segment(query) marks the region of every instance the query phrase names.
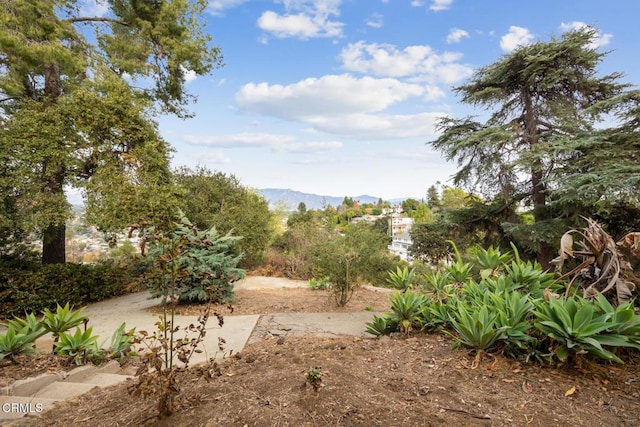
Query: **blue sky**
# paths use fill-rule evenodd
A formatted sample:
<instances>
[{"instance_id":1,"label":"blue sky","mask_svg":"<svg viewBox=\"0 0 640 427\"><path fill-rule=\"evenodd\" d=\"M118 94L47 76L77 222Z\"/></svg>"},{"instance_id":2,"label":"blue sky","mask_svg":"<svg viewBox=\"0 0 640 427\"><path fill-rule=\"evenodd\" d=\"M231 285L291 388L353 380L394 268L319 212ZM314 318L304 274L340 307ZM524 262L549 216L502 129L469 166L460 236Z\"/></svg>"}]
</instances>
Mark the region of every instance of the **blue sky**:
<instances>
[{"instance_id":1,"label":"blue sky","mask_svg":"<svg viewBox=\"0 0 640 427\"><path fill-rule=\"evenodd\" d=\"M547 39L568 29L590 24L598 29L597 48L611 52L600 67L603 73L618 71L625 73L624 82L640 83L638 67L640 1L560 0L513 1L503 0L210 0L206 27L225 56L225 67L188 82L188 90L199 97L191 109L197 116L185 121L165 116L159 119L162 134L176 149L172 165L203 166L235 175L246 185L256 188L289 188L300 191L337 196L367 194L388 199L398 197L424 197L428 187L438 181L446 183L456 166L446 162L425 143L435 138L434 122L445 114L459 117L476 112L460 104L449 88L463 83L479 67L491 64L520 44Z\"/></svg>"}]
</instances>

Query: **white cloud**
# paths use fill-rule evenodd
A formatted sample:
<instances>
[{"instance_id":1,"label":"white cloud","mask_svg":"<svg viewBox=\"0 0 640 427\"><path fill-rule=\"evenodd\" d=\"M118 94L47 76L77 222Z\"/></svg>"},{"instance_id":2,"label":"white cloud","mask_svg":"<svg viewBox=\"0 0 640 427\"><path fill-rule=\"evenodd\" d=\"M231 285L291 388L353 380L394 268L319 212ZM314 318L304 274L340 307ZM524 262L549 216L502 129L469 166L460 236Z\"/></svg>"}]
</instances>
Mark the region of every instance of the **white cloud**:
<instances>
[{"instance_id":1,"label":"white cloud","mask_svg":"<svg viewBox=\"0 0 640 427\"><path fill-rule=\"evenodd\" d=\"M456 28L452 28L446 38L446 41L448 44L461 42L460 41L464 38L469 38L470 36L468 32L464 30Z\"/></svg>"},{"instance_id":2,"label":"white cloud","mask_svg":"<svg viewBox=\"0 0 640 427\"><path fill-rule=\"evenodd\" d=\"M106 16L109 10L109 6L103 2L98 2L95 0L82 0L80 8L80 12L83 16L96 17L101 17Z\"/></svg>"},{"instance_id":3,"label":"white cloud","mask_svg":"<svg viewBox=\"0 0 640 427\"><path fill-rule=\"evenodd\" d=\"M330 18L334 16L339 16L340 12L339 7L342 0L281 0L285 8L285 14L280 14L270 10L264 12L258 19L257 23L259 28L280 38L294 37L304 39L319 37L338 37L342 35L343 23Z\"/></svg>"},{"instance_id":4,"label":"white cloud","mask_svg":"<svg viewBox=\"0 0 640 427\"><path fill-rule=\"evenodd\" d=\"M578 21L568 22L569 23L562 22L560 26L561 31L564 32L579 30L589 28L596 30L597 32L594 38L590 44L589 43L589 48L593 49L597 49L601 47L609 44L613 36L612 34L608 33L602 33L593 27L583 22Z\"/></svg>"},{"instance_id":5,"label":"white cloud","mask_svg":"<svg viewBox=\"0 0 640 427\"><path fill-rule=\"evenodd\" d=\"M348 45L341 51L339 58L346 70L382 76L400 77L421 76L420 81L453 83L472 75L472 68L458 62L462 58L462 54L446 52L442 54L436 53L431 47L424 45L409 46L399 51L395 46L386 44L367 44L362 41Z\"/></svg>"},{"instance_id":6,"label":"white cloud","mask_svg":"<svg viewBox=\"0 0 640 427\"><path fill-rule=\"evenodd\" d=\"M419 137L427 138L436 135L435 126L438 120L445 113L437 112L406 115L366 114L353 114L336 117L327 117L317 118L313 120L314 127L321 131L364 139L389 139Z\"/></svg>"},{"instance_id":7,"label":"white cloud","mask_svg":"<svg viewBox=\"0 0 640 427\"><path fill-rule=\"evenodd\" d=\"M369 26L373 28L381 28L383 25L383 17L384 16L379 13L373 13L366 23Z\"/></svg>"},{"instance_id":8,"label":"white cloud","mask_svg":"<svg viewBox=\"0 0 640 427\"><path fill-rule=\"evenodd\" d=\"M450 6L453 2L453 0L432 0L432 2L429 8L429 9L433 11L437 11L448 10Z\"/></svg>"},{"instance_id":9,"label":"white cloud","mask_svg":"<svg viewBox=\"0 0 640 427\"><path fill-rule=\"evenodd\" d=\"M238 6L246 2L248 0L209 0L208 6L208 10L212 15L217 16L223 16L225 10Z\"/></svg>"},{"instance_id":10,"label":"white cloud","mask_svg":"<svg viewBox=\"0 0 640 427\"><path fill-rule=\"evenodd\" d=\"M330 116L334 117L348 114L381 111L395 103L403 101L411 97L424 95L426 90L422 85L405 83L391 78L378 79L370 77L357 78L349 74L341 75L327 75L320 78L309 78L286 86L263 83L250 83L243 86L236 95L236 101L241 109L291 120L310 122L316 117Z\"/></svg>"},{"instance_id":11,"label":"white cloud","mask_svg":"<svg viewBox=\"0 0 640 427\"><path fill-rule=\"evenodd\" d=\"M410 4L414 7L421 7L425 5L426 4L422 1L418 0L412 0Z\"/></svg>"},{"instance_id":12,"label":"white cloud","mask_svg":"<svg viewBox=\"0 0 640 427\"><path fill-rule=\"evenodd\" d=\"M262 133L254 133L247 132L235 134L212 136L186 135L183 139L189 144L215 147L234 148L264 147L275 151L293 153L316 153L339 149L343 147L342 143L338 141L319 141L305 142L297 141L295 137L290 135Z\"/></svg>"},{"instance_id":13,"label":"white cloud","mask_svg":"<svg viewBox=\"0 0 640 427\"><path fill-rule=\"evenodd\" d=\"M526 28L515 26L510 26L508 33L501 37L500 44L501 49L505 52L509 53L516 49L517 47L529 44L534 39L534 35Z\"/></svg>"},{"instance_id":14,"label":"white cloud","mask_svg":"<svg viewBox=\"0 0 640 427\"><path fill-rule=\"evenodd\" d=\"M198 77L195 71L187 69L181 66L180 67L183 73L185 80L186 83L193 81Z\"/></svg>"}]
</instances>

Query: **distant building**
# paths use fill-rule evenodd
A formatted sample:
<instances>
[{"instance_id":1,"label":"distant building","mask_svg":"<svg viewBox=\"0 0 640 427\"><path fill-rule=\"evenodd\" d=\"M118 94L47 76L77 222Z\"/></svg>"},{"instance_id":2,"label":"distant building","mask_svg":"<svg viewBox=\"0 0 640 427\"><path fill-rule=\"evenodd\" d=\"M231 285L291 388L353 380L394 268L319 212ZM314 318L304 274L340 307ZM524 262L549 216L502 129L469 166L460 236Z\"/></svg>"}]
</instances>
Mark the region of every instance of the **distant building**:
<instances>
[{"instance_id":1,"label":"distant building","mask_svg":"<svg viewBox=\"0 0 640 427\"><path fill-rule=\"evenodd\" d=\"M413 260L409 253L409 249L412 244L411 238L408 232L393 235L391 244L388 247L389 251L394 255L399 256L401 259L409 262Z\"/></svg>"},{"instance_id":2,"label":"distant building","mask_svg":"<svg viewBox=\"0 0 640 427\"><path fill-rule=\"evenodd\" d=\"M392 236L399 234L408 233L410 230L414 222L413 218L402 217L398 214L393 214L391 217L391 222Z\"/></svg>"}]
</instances>

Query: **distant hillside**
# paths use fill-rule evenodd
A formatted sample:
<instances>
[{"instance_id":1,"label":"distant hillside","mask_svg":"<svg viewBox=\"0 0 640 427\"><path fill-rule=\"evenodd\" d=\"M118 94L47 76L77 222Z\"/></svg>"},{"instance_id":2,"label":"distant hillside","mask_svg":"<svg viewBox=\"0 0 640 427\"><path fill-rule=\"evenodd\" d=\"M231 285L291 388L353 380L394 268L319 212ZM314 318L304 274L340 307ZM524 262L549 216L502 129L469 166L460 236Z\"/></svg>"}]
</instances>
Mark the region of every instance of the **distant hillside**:
<instances>
[{"instance_id":1,"label":"distant hillside","mask_svg":"<svg viewBox=\"0 0 640 427\"><path fill-rule=\"evenodd\" d=\"M345 196L339 197L305 193L289 189L258 189L257 192L263 196L269 202L270 207L274 207L277 202L285 203L289 210L295 210L301 201L304 203L308 209L323 209L326 205L339 206L342 202ZM366 195L350 196L354 201L362 203L377 203L378 197Z\"/></svg>"}]
</instances>

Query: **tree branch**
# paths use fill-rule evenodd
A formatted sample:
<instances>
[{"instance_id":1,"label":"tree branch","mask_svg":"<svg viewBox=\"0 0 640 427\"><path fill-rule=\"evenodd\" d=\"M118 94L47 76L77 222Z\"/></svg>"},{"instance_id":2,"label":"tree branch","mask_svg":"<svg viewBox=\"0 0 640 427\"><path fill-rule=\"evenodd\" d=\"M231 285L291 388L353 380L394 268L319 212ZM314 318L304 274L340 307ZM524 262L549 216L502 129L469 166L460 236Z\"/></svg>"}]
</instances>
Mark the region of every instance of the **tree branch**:
<instances>
[{"instance_id":1,"label":"tree branch","mask_svg":"<svg viewBox=\"0 0 640 427\"><path fill-rule=\"evenodd\" d=\"M129 24L123 21L117 20L112 18L104 17L79 17L75 18L71 18L67 21L73 23L98 22L113 23L125 26L130 26Z\"/></svg>"},{"instance_id":2,"label":"tree branch","mask_svg":"<svg viewBox=\"0 0 640 427\"><path fill-rule=\"evenodd\" d=\"M8 97L1 99L0 98L0 103L7 101L14 100L14 99L18 99L21 97L15 96L11 96L13 97Z\"/></svg>"}]
</instances>

